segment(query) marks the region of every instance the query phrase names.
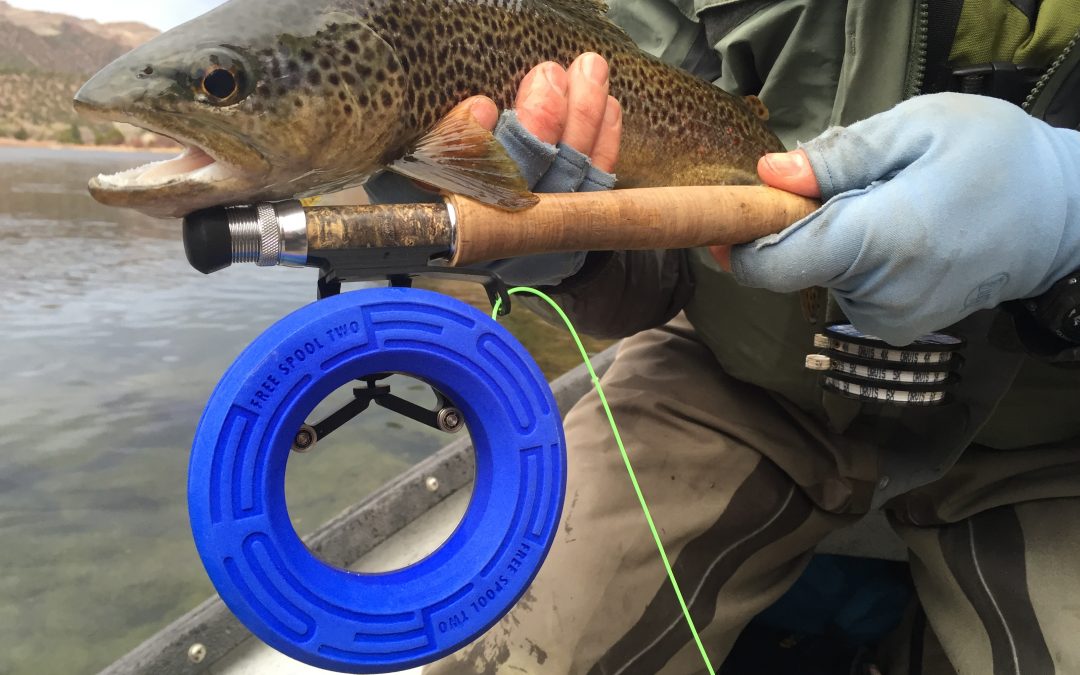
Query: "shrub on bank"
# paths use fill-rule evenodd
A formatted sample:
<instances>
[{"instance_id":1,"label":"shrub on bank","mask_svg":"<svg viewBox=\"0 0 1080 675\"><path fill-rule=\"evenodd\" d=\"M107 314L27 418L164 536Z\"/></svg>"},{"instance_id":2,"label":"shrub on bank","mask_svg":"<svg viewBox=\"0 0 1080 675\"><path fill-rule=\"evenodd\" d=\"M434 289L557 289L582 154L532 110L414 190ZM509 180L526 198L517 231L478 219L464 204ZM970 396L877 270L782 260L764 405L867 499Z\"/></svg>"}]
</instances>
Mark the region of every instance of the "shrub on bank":
<instances>
[{"instance_id":1,"label":"shrub on bank","mask_svg":"<svg viewBox=\"0 0 1080 675\"><path fill-rule=\"evenodd\" d=\"M82 134L80 129L77 124L73 124L68 128L63 130L57 134L56 139L59 143L81 145L83 144Z\"/></svg>"},{"instance_id":2,"label":"shrub on bank","mask_svg":"<svg viewBox=\"0 0 1080 675\"><path fill-rule=\"evenodd\" d=\"M94 136L94 141L95 145L121 145L125 143L125 137L118 129L111 125L109 126L96 128L93 130Z\"/></svg>"}]
</instances>

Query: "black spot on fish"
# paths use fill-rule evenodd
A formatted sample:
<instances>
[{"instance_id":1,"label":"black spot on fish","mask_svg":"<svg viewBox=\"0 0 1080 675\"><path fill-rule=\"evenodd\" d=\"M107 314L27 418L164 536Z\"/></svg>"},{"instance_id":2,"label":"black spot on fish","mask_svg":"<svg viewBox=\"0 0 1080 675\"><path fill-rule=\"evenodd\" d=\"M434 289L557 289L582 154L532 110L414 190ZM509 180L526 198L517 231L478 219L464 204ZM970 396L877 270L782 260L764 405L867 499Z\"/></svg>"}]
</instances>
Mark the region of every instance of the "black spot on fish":
<instances>
[{"instance_id":1,"label":"black spot on fish","mask_svg":"<svg viewBox=\"0 0 1080 675\"><path fill-rule=\"evenodd\" d=\"M321 73L317 70L312 70L307 73L307 80L311 85L316 86L322 84L322 78Z\"/></svg>"},{"instance_id":2,"label":"black spot on fish","mask_svg":"<svg viewBox=\"0 0 1080 675\"><path fill-rule=\"evenodd\" d=\"M345 42L345 48L349 53L355 55L360 53L360 47L358 43L355 39L351 38Z\"/></svg>"},{"instance_id":3,"label":"black spot on fish","mask_svg":"<svg viewBox=\"0 0 1080 675\"><path fill-rule=\"evenodd\" d=\"M332 73L328 76L328 80L332 86L336 86L334 87L341 85L341 80L340 76L336 73Z\"/></svg>"},{"instance_id":4,"label":"black spot on fish","mask_svg":"<svg viewBox=\"0 0 1080 675\"><path fill-rule=\"evenodd\" d=\"M351 116L352 115L354 111L351 105L346 104L342 109L344 114L347 116Z\"/></svg>"},{"instance_id":5,"label":"black spot on fish","mask_svg":"<svg viewBox=\"0 0 1080 675\"><path fill-rule=\"evenodd\" d=\"M395 60L391 60L387 63L386 68L390 73L397 73L400 67L399 63Z\"/></svg>"},{"instance_id":6,"label":"black spot on fish","mask_svg":"<svg viewBox=\"0 0 1080 675\"><path fill-rule=\"evenodd\" d=\"M331 70L332 64L329 58L324 56L319 59L319 67L324 70Z\"/></svg>"},{"instance_id":7,"label":"black spot on fish","mask_svg":"<svg viewBox=\"0 0 1080 675\"><path fill-rule=\"evenodd\" d=\"M288 62L287 67L290 72L295 73L299 71L300 67L299 63L295 60L290 59Z\"/></svg>"},{"instance_id":8,"label":"black spot on fish","mask_svg":"<svg viewBox=\"0 0 1080 675\"><path fill-rule=\"evenodd\" d=\"M300 52L300 56L302 60L306 63L311 63L314 61L315 57L314 53L306 49L302 49Z\"/></svg>"},{"instance_id":9,"label":"black spot on fish","mask_svg":"<svg viewBox=\"0 0 1080 675\"><path fill-rule=\"evenodd\" d=\"M357 96L357 103L362 107L367 107L370 103L370 98L366 93L362 93Z\"/></svg>"},{"instance_id":10,"label":"black spot on fish","mask_svg":"<svg viewBox=\"0 0 1080 675\"><path fill-rule=\"evenodd\" d=\"M392 96L389 91L384 90L381 96L383 105L386 107L390 107L393 102Z\"/></svg>"},{"instance_id":11,"label":"black spot on fish","mask_svg":"<svg viewBox=\"0 0 1080 675\"><path fill-rule=\"evenodd\" d=\"M338 94L338 96L339 100L343 101L343 102L347 100L347 96L345 92L341 90Z\"/></svg>"},{"instance_id":12,"label":"black spot on fish","mask_svg":"<svg viewBox=\"0 0 1080 675\"><path fill-rule=\"evenodd\" d=\"M357 80L355 76L350 72L347 71L341 74L346 84L351 86L356 84Z\"/></svg>"},{"instance_id":13,"label":"black spot on fish","mask_svg":"<svg viewBox=\"0 0 1080 675\"><path fill-rule=\"evenodd\" d=\"M339 60L340 64L347 67L352 65L352 58L347 54L343 54Z\"/></svg>"},{"instance_id":14,"label":"black spot on fish","mask_svg":"<svg viewBox=\"0 0 1080 675\"><path fill-rule=\"evenodd\" d=\"M365 79L369 78L372 74L372 69L367 65L363 63L356 63L356 71L361 77Z\"/></svg>"},{"instance_id":15,"label":"black spot on fish","mask_svg":"<svg viewBox=\"0 0 1080 675\"><path fill-rule=\"evenodd\" d=\"M294 99L294 104L296 108L303 108L304 104L302 99L298 97Z\"/></svg>"}]
</instances>

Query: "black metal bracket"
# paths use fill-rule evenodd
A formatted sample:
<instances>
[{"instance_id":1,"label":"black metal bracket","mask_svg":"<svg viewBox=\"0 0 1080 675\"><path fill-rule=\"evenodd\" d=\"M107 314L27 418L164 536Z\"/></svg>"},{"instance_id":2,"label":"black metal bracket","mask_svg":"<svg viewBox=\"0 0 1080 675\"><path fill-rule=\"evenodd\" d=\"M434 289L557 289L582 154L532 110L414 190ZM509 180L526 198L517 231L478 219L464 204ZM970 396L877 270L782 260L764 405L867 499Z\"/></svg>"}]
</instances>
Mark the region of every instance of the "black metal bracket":
<instances>
[{"instance_id":1,"label":"black metal bracket","mask_svg":"<svg viewBox=\"0 0 1080 675\"><path fill-rule=\"evenodd\" d=\"M460 430L464 422L461 413L440 391L432 389L436 396L436 405L434 409L428 409L392 394L390 385L379 384L394 374L385 373L366 377L359 380L363 386L352 389L354 399L341 408L310 427L316 434L311 442L324 439L367 410L372 403L434 429L450 433L455 433Z\"/></svg>"},{"instance_id":2,"label":"black metal bracket","mask_svg":"<svg viewBox=\"0 0 1080 675\"><path fill-rule=\"evenodd\" d=\"M470 281L483 284L492 308L499 306L499 316L507 316L511 311L511 298L507 284L495 273L486 269L424 266L405 266L401 267L367 270L362 274L349 274L344 278L333 269L323 269L318 282L318 300L340 295L343 283L352 282L386 280L394 287L410 288L416 278L425 277L456 281Z\"/></svg>"}]
</instances>

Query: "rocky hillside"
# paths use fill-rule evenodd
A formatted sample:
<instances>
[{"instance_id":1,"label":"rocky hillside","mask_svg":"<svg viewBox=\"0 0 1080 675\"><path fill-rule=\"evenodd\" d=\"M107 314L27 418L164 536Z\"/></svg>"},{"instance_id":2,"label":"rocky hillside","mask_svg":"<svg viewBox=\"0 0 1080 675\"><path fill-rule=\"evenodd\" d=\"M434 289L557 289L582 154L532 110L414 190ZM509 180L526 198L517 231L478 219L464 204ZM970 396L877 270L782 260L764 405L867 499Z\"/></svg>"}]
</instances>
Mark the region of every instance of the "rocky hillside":
<instances>
[{"instance_id":1,"label":"rocky hillside","mask_svg":"<svg viewBox=\"0 0 1080 675\"><path fill-rule=\"evenodd\" d=\"M0 137L93 144L114 144L144 140L140 132L129 127L83 123L71 109L71 100L78 87L97 70L134 47L157 35L158 31L140 23L101 23L58 14L17 9L0 0Z\"/></svg>"}]
</instances>

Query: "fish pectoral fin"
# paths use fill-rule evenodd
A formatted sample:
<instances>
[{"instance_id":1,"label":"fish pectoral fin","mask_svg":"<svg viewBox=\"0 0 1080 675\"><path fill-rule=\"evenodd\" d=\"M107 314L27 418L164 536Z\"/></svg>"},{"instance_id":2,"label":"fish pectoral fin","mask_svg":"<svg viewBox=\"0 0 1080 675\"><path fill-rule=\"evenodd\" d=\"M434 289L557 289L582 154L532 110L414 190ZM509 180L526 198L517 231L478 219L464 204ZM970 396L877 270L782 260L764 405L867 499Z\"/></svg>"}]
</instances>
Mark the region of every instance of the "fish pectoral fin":
<instances>
[{"instance_id":1,"label":"fish pectoral fin","mask_svg":"<svg viewBox=\"0 0 1080 675\"><path fill-rule=\"evenodd\" d=\"M462 107L453 111L415 144L406 155L389 166L390 170L446 191L466 196L481 202L512 211L521 210L535 205L539 200L529 189L526 181L517 165L491 133L477 122L466 108Z\"/></svg>"},{"instance_id":2,"label":"fish pectoral fin","mask_svg":"<svg viewBox=\"0 0 1080 675\"><path fill-rule=\"evenodd\" d=\"M574 24L583 25L589 30L599 32L601 36L614 41L618 44L635 45L633 39L619 26L608 18L609 10L608 3L603 0L546 0L544 5L570 18Z\"/></svg>"},{"instance_id":3,"label":"fish pectoral fin","mask_svg":"<svg viewBox=\"0 0 1080 675\"><path fill-rule=\"evenodd\" d=\"M770 113L765 103L756 96L752 95L744 96L744 100L754 114L763 121L767 122L770 118Z\"/></svg>"}]
</instances>

